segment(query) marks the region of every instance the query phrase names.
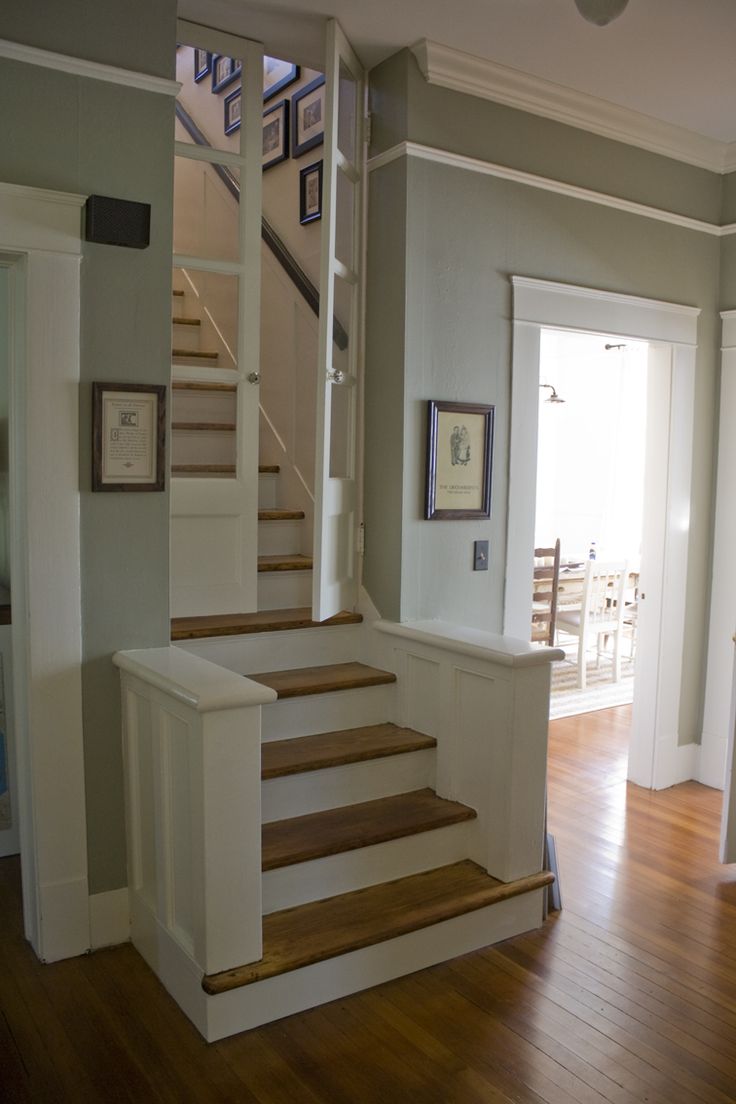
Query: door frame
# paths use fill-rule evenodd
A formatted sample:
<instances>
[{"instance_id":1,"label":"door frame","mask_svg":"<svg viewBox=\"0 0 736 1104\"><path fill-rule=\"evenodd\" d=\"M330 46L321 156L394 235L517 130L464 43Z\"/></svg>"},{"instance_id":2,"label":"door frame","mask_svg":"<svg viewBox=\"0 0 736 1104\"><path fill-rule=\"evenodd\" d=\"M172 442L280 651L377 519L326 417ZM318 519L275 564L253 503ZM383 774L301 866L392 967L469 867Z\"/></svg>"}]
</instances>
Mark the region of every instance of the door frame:
<instances>
[{"instance_id":1,"label":"door frame","mask_svg":"<svg viewBox=\"0 0 736 1104\"><path fill-rule=\"evenodd\" d=\"M669 416L669 442L667 460L667 490L661 558L662 610L657 640L656 677L648 688L653 697L646 711L654 724L635 726L629 756L629 779L647 788L664 788L695 776L698 748L696 744L679 745L678 731L682 659L684 646L686 591L681 582L687 576L693 428L693 410L698 308L513 275L513 349L506 577L504 609L504 634L527 639L530 620L536 490L540 332L546 327L640 339L671 347L671 392Z\"/></svg>"},{"instance_id":2,"label":"door frame","mask_svg":"<svg viewBox=\"0 0 736 1104\"><path fill-rule=\"evenodd\" d=\"M11 299L9 409L12 624L15 736L25 934L40 959L50 961L84 953L90 945L81 676L82 653L79 442L81 208L86 197L0 183L0 261L10 269Z\"/></svg>"}]
</instances>

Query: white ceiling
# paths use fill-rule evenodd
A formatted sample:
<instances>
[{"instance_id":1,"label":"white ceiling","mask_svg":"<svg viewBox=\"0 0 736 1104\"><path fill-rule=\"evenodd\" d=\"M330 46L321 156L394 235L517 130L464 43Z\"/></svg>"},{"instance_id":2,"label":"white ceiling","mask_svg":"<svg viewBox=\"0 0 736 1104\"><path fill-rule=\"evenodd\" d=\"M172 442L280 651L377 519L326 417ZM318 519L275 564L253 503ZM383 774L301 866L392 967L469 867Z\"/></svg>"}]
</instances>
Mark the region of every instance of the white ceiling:
<instances>
[{"instance_id":1,"label":"white ceiling","mask_svg":"<svg viewBox=\"0 0 736 1104\"><path fill-rule=\"evenodd\" d=\"M285 35L295 45L290 55L306 64L313 58L325 16L336 16L367 69L401 49L425 38L723 142L736 141L736 0L632 0L617 21L601 29L582 20L572 0L425 0L318 0L288 0L182 0L179 11L184 17L265 40L267 50L284 53Z\"/></svg>"}]
</instances>

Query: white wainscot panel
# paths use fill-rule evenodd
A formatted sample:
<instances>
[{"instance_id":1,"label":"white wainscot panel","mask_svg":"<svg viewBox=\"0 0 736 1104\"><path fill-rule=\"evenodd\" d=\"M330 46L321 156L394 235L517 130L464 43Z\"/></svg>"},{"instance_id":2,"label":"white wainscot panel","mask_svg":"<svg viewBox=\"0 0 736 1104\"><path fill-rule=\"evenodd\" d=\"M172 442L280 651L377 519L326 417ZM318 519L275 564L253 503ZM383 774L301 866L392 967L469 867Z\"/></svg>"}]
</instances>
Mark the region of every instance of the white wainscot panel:
<instances>
[{"instance_id":1,"label":"white wainscot panel","mask_svg":"<svg viewBox=\"0 0 736 1104\"><path fill-rule=\"evenodd\" d=\"M217 515L197 517L171 517L171 567L172 577L179 586L204 586L228 583L239 584L242 564L239 553L240 547L240 517Z\"/></svg>"}]
</instances>

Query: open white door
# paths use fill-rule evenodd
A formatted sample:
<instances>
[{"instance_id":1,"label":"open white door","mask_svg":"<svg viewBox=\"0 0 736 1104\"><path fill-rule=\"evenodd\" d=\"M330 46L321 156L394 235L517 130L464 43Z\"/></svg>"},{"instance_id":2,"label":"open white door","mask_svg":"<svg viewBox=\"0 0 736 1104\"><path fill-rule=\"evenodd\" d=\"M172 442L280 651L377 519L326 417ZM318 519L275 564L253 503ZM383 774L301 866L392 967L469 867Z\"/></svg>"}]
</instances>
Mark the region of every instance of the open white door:
<instances>
[{"instance_id":1,"label":"open white door","mask_svg":"<svg viewBox=\"0 0 736 1104\"><path fill-rule=\"evenodd\" d=\"M210 465L208 470L171 472L171 594L172 616L190 616L251 611L257 607L257 536L260 325L263 50L262 45L179 20L177 41L200 50L218 70L197 86L189 72L177 105L177 140L175 144L174 287L184 305L175 312L187 315L174 339L192 344L187 333L201 333L200 347L173 359L174 399L187 387L207 396L218 420L235 423L234 464ZM223 63L228 97L242 81L242 94L233 110L240 110L240 123L226 135L222 120L223 96L211 97L209 89ZM191 98L192 89L199 90L206 100L200 113ZM232 402L224 416L219 411L224 395ZM206 109L217 107L216 124L206 117ZM240 64L243 74L228 76L228 68ZM206 412L192 421L210 422L214 415ZM188 90L190 111L180 111ZM173 433L182 432L174 418Z\"/></svg>"},{"instance_id":2,"label":"open white door","mask_svg":"<svg viewBox=\"0 0 736 1104\"><path fill-rule=\"evenodd\" d=\"M335 20L327 28L321 265L315 473L313 616L319 622L356 603L357 593L356 520L356 416L360 343L360 280L362 249L364 150L364 70ZM347 343L333 339L340 328L347 337Z\"/></svg>"},{"instance_id":3,"label":"open white door","mask_svg":"<svg viewBox=\"0 0 736 1104\"><path fill-rule=\"evenodd\" d=\"M722 814L720 847L719 858L722 863L736 863L736 773L734 769L734 746L736 734L736 660L735 658L732 697L729 722L723 809ZM733 642L736 643L736 635Z\"/></svg>"}]
</instances>

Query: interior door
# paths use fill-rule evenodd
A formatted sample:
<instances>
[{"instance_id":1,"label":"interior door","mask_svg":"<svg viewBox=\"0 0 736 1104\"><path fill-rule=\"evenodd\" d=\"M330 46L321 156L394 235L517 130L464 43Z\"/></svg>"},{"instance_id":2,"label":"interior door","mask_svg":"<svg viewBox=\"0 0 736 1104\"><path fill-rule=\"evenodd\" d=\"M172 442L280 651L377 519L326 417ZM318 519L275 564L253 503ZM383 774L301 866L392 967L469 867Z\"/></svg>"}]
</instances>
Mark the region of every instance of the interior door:
<instances>
[{"instance_id":1,"label":"interior door","mask_svg":"<svg viewBox=\"0 0 736 1104\"><path fill-rule=\"evenodd\" d=\"M179 284L187 317L180 326L181 332L203 333L204 348L174 359L172 400L187 388L208 394L213 404L225 393L231 394L232 408L224 418L235 425L232 464L179 466L171 479L171 600L173 616L245 612L257 607L257 539L260 322L263 53L262 45L179 20L178 42L199 49L206 65L213 67L203 82L189 73L189 89L201 89L208 104L218 108L217 123L197 138L196 126L182 129L182 113L178 113L175 156L174 253L175 289ZM240 86L240 124L227 135L221 120L225 99L235 94ZM234 192L239 188L240 202L227 194L228 176ZM218 89L216 79L222 70L224 88ZM173 436L183 431L176 421L172 427Z\"/></svg>"},{"instance_id":2,"label":"interior door","mask_svg":"<svg viewBox=\"0 0 736 1104\"><path fill-rule=\"evenodd\" d=\"M318 622L355 605L357 594L356 526L357 520L356 421L361 339L361 280L363 240L364 118L364 78L363 69L336 21L330 21L327 28L323 176L323 189L315 475L313 617ZM347 334L347 342L333 340L337 328Z\"/></svg>"}]
</instances>

